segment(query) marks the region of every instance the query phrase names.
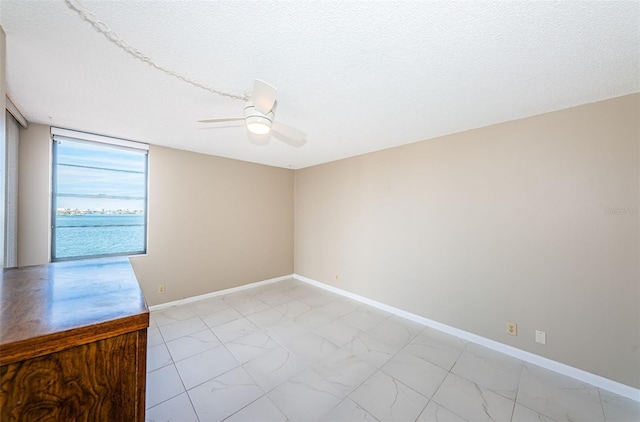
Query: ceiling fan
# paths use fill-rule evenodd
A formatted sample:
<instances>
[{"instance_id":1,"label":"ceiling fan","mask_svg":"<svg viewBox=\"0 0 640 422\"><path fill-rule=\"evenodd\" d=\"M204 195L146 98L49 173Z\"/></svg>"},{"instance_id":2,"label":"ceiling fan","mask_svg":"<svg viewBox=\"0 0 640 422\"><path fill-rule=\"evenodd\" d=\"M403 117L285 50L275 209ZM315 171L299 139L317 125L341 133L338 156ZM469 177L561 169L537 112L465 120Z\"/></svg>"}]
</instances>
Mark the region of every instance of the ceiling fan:
<instances>
[{"instance_id":1,"label":"ceiling fan","mask_svg":"<svg viewBox=\"0 0 640 422\"><path fill-rule=\"evenodd\" d=\"M269 135L272 134L281 141L293 146L300 147L306 143L306 134L300 130L280 122L274 121L276 105L276 88L269 84L260 80L256 80L254 84L251 99L246 101L244 111L244 117L219 118L200 120L197 122L204 123L212 123L238 121L244 120L248 133L249 139L256 144L266 144L269 140Z\"/></svg>"}]
</instances>

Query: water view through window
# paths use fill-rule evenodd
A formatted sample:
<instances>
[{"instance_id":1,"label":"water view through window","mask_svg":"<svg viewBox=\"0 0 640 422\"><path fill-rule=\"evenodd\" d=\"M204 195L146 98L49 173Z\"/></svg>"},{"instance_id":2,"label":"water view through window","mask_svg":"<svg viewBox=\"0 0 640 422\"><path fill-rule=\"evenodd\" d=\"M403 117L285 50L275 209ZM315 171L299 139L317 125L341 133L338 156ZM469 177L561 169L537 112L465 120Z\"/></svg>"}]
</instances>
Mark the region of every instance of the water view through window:
<instances>
[{"instance_id":1,"label":"water view through window","mask_svg":"<svg viewBox=\"0 0 640 422\"><path fill-rule=\"evenodd\" d=\"M52 243L52 260L118 255L128 255L144 253L146 249L146 202L147 158L146 151L98 143L62 139L54 137Z\"/></svg>"}]
</instances>

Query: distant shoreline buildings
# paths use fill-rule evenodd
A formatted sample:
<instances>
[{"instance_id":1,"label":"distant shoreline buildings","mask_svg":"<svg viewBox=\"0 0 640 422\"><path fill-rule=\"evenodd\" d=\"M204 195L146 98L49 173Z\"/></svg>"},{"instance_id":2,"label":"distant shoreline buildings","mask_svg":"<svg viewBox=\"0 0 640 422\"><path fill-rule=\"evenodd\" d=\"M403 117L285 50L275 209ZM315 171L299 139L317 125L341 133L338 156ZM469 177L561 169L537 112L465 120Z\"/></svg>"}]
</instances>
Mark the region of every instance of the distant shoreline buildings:
<instances>
[{"instance_id":1,"label":"distant shoreline buildings","mask_svg":"<svg viewBox=\"0 0 640 422\"><path fill-rule=\"evenodd\" d=\"M64 208L56 208L56 215L70 216L93 215L144 215L144 210L116 209L118 210L93 209L86 209Z\"/></svg>"}]
</instances>

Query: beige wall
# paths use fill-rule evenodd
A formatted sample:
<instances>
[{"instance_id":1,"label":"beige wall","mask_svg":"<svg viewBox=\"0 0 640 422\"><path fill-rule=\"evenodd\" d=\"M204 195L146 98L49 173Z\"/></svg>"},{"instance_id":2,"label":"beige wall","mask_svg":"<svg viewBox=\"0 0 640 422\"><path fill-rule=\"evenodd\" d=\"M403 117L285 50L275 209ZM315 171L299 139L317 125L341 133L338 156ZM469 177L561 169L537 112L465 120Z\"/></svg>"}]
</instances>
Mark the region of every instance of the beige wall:
<instances>
[{"instance_id":1,"label":"beige wall","mask_svg":"<svg viewBox=\"0 0 640 422\"><path fill-rule=\"evenodd\" d=\"M150 306L293 273L293 171L161 147L151 146L149 154L149 210L147 255L131 258L132 264ZM43 264L50 260L50 168L51 146L49 126L30 124L29 129L20 131L19 216L18 257L20 266ZM158 295L157 289L158 284L166 284L166 294Z\"/></svg>"},{"instance_id":2,"label":"beige wall","mask_svg":"<svg viewBox=\"0 0 640 422\"><path fill-rule=\"evenodd\" d=\"M295 272L302 275L408 311L633 386L640 387L640 264L639 187L640 95L632 95L408 145L296 171L295 185ZM505 321L517 322L520 335L512 337L505 334ZM535 329L547 331L547 346L534 343Z\"/></svg>"},{"instance_id":3,"label":"beige wall","mask_svg":"<svg viewBox=\"0 0 640 422\"><path fill-rule=\"evenodd\" d=\"M636 211L640 205L640 95L634 95L484 128L318 166L295 172L295 252L293 248L294 195L292 171L154 146L150 149L149 234L148 255L131 259L149 304L153 305L292 273L297 273L379 301L636 387L640 387L640 224ZM48 126L32 125L20 132L19 266L46 263L49 258L49 186L51 145ZM507 337L503 326L507 320L519 323L519 337ZM547 331L548 345L534 344L534 329ZM157 295L157 284L166 284L167 293Z\"/></svg>"},{"instance_id":4,"label":"beige wall","mask_svg":"<svg viewBox=\"0 0 640 422\"><path fill-rule=\"evenodd\" d=\"M50 259L50 198L51 156L52 143L50 139L50 127L36 124L30 124L28 129L20 128L18 176L18 266L27 266L48 263Z\"/></svg>"},{"instance_id":5,"label":"beige wall","mask_svg":"<svg viewBox=\"0 0 640 422\"><path fill-rule=\"evenodd\" d=\"M148 301L151 305L207 293L293 273L293 171L151 145L149 157L149 187L148 256L131 258L134 269ZM158 284L166 284L166 294L157 294Z\"/></svg>"}]
</instances>

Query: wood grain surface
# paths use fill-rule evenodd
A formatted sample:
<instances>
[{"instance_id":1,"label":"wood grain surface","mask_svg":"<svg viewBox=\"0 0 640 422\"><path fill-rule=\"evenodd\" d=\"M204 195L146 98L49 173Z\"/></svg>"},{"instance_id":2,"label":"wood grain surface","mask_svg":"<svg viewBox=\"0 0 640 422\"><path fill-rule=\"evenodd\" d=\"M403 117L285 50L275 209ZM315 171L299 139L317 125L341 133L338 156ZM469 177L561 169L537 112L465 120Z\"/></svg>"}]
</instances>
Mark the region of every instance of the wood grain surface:
<instances>
[{"instance_id":1,"label":"wood grain surface","mask_svg":"<svg viewBox=\"0 0 640 422\"><path fill-rule=\"evenodd\" d=\"M148 308L128 258L89 260L62 262L46 265L3 270L0 280L0 365L35 357L83 344L148 327Z\"/></svg>"},{"instance_id":2,"label":"wood grain surface","mask_svg":"<svg viewBox=\"0 0 640 422\"><path fill-rule=\"evenodd\" d=\"M0 367L0 420L4 421L135 421L138 417L136 406L138 399L137 365L138 349L138 333L135 332L65 350L45 356Z\"/></svg>"},{"instance_id":3,"label":"wood grain surface","mask_svg":"<svg viewBox=\"0 0 640 422\"><path fill-rule=\"evenodd\" d=\"M64 262L40 266L3 270L0 286L0 421L143 421L145 414L146 362L147 331L149 311L128 259L107 259Z\"/></svg>"}]
</instances>

